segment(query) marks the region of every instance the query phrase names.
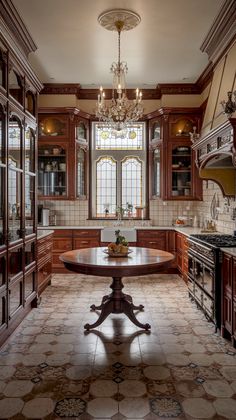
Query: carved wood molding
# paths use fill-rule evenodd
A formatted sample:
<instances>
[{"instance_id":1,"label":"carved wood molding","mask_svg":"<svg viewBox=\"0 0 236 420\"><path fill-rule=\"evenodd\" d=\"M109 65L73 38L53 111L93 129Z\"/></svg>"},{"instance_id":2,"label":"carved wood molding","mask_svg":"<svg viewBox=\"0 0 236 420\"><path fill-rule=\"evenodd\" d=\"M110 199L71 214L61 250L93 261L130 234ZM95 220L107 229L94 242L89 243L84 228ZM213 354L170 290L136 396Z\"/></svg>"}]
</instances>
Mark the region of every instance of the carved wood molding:
<instances>
[{"instance_id":1,"label":"carved wood molding","mask_svg":"<svg viewBox=\"0 0 236 420\"><path fill-rule=\"evenodd\" d=\"M30 52L36 52L37 47L32 38L18 12L11 0L0 0L0 14L4 20L11 32L14 36L17 42L27 57Z\"/></svg>"},{"instance_id":2,"label":"carved wood molding","mask_svg":"<svg viewBox=\"0 0 236 420\"><path fill-rule=\"evenodd\" d=\"M236 38L236 24L235 26L236 18L236 4L235 0L225 0L225 1L221 9L211 27L200 48L201 52L206 52L210 61L216 63L225 51L232 43Z\"/></svg>"},{"instance_id":3,"label":"carved wood molding","mask_svg":"<svg viewBox=\"0 0 236 420\"><path fill-rule=\"evenodd\" d=\"M90 119L93 117L89 113L82 111L75 107L41 107L38 109L38 113L41 114L69 114L74 117L80 117L86 119Z\"/></svg>"},{"instance_id":4,"label":"carved wood molding","mask_svg":"<svg viewBox=\"0 0 236 420\"><path fill-rule=\"evenodd\" d=\"M201 93L200 87L196 84L179 84L158 84L155 89L142 89L143 100L160 100L163 95L176 95L197 94ZM43 89L40 94L72 94L76 95L77 99L86 100L97 100L99 88L89 89L85 88L83 89L80 84L61 84L45 83ZM136 89L127 89L126 93L129 100L135 99L136 95ZM112 89L106 89L105 87L104 91L107 99L112 99Z\"/></svg>"}]
</instances>

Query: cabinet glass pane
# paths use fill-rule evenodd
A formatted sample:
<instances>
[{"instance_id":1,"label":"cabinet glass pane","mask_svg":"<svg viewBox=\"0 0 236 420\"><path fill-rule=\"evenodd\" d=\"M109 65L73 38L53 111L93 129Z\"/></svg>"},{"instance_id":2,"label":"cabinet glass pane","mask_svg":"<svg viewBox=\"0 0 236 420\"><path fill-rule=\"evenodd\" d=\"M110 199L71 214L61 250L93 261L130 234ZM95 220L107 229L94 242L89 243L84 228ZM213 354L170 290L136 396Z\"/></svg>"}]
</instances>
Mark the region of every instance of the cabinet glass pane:
<instances>
[{"instance_id":1,"label":"cabinet glass pane","mask_svg":"<svg viewBox=\"0 0 236 420\"><path fill-rule=\"evenodd\" d=\"M33 132L32 129L28 128L25 133L25 171L30 172L35 172L35 159L34 155L35 145L35 137Z\"/></svg>"},{"instance_id":2,"label":"cabinet glass pane","mask_svg":"<svg viewBox=\"0 0 236 420\"><path fill-rule=\"evenodd\" d=\"M23 93L22 84L19 75L13 70L11 70L9 74L9 91L11 96L14 97L15 100L22 104L23 95L21 94Z\"/></svg>"},{"instance_id":3,"label":"cabinet glass pane","mask_svg":"<svg viewBox=\"0 0 236 420\"><path fill-rule=\"evenodd\" d=\"M2 295L0 298L0 326L4 325L6 322L6 304L7 298L6 300L6 295Z\"/></svg>"},{"instance_id":4,"label":"cabinet glass pane","mask_svg":"<svg viewBox=\"0 0 236 420\"><path fill-rule=\"evenodd\" d=\"M77 125L76 128L76 138L79 139L86 139L86 128L84 124L82 123L81 123Z\"/></svg>"},{"instance_id":5,"label":"cabinet glass pane","mask_svg":"<svg viewBox=\"0 0 236 420\"><path fill-rule=\"evenodd\" d=\"M4 228L3 224L4 218L4 209L6 192L5 191L5 182L4 178L5 178L6 169L2 167L0 167L0 245L3 245L4 243L4 238L3 234L4 234L3 230Z\"/></svg>"},{"instance_id":6,"label":"cabinet glass pane","mask_svg":"<svg viewBox=\"0 0 236 420\"><path fill-rule=\"evenodd\" d=\"M21 247L19 247L9 252L9 271L8 276L10 280L22 271L23 267L22 257L23 255L23 251Z\"/></svg>"},{"instance_id":7,"label":"cabinet glass pane","mask_svg":"<svg viewBox=\"0 0 236 420\"><path fill-rule=\"evenodd\" d=\"M9 138L8 143L9 161L9 165L10 165L15 168L22 168L21 149L21 129L19 121L13 118L14 119L10 119L9 124L9 131L8 136Z\"/></svg>"},{"instance_id":8,"label":"cabinet glass pane","mask_svg":"<svg viewBox=\"0 0 236 420\"><path fill-rule=\"evenodd\" d=\"M192 183L191 182L191 148L188 146L176 146L172 151L172 196L189 196L192 194L191 187Z\"/></svg>"},{"instance_id":9,"label":"cabinet glass pane","mask_svg":"<svg viewBox=\"0 0 236 420\"><path fill-rule=\"evenodd\" d=\"M55 145L46 145L48 146L39 147L39 151L38 156L39 161L38 166L39 166L38 177L38 194L44 196L66 196L67 194L66 152L61 146Z\"/></svg>"},{"instance_id":10,"label":"cabinet glass pane","mask_svg":"<svg viewBox=\"0 0 236 420\"><path fill-rule=\"evenodd\" d=\"M153 195L158 196L160 196L160 149L155 149L154 153L153 154L153 177L154 175L153 184Z\"/></svg>"},{"instance_id":11,"label":"cabinet glass pane","mask_svg":"<svg viewBox=\"0 0 236 420\"><path fill-rule=\"evenodd\" d=\"M22 306L23 299L22 292L22 281L18 281L20 282L17 282L10 288L9 293L9 308L10 316L21 306Z\"/></svg>"},{"instance_id":12,"label":"cabinet glass pane","mask_svg":"<svg viewBox=\"0 0 236 420\"><path fill-rule=\"evenodd\" d=\"M24 284L25 299L26 298L32 294L35 290L35 273L33 272L29 274L28 273L25 277Z\"/></svg>"},{"instance_id":13,"label":"cabinet glass pane","mask_svg":"<svg viewBox=\"0 0 236 420\"><path fill-rule=\"evenodd\" d=\"M35 177L27 174L25 174L25 221L26 235L33 233L34 229L35 209L34 205L35 199Z\"/></svg>"},{"instance_id":14,"label":"cabinet glass pane","mask_svg":"<svg viewBox=\"0 0 236 420\"><path fill-rule=\"evenodd\" d=\"M5 157L4 140L4 116L0 111L0 163L5 163Z\"/></svg>"},{"instance_id":15,"label":"cabinet glass pane","mask_svg":"<svg viewBox=\"0 0 236 420\"><path fill-rule=\"evenodd\" d=\"M9 216L8 221L8 225L10 237L10 242L14 241L20 238L21 232L20 233L21 223L21 202L22 190L21 186L22 174L23 173L9 169L8 174L8 205L9 209L8 214Z\"/></svg>"},{"instance_id":16,"label":"cabinet glass pane","mask_svg":"<svg viewBox=\"0 0 236 420\"><path fill-rule=\"evenodd\" d=\"M5 255L1 257L0 258L0 287L6 283L6 257Z\"/></svg>"},{"instance_id":17,"label":"cabinet glass pane","mask_svg":"<svg viewBox=\"0 0 236 420\"><path fill-rule=\"evenodd\" d=\"M45 118L40 122L39 129L39 135L42 136L65 136L66 134L66 123L55 117L48 117L50 118Z\"/></svg>"},{"instance_id":18,"label":"cabinet glass pane","mask_svg":"<svg viewBox=\"0 0 236 420\"><path fill-rule=\"evenodd\" d=\"M25 105L28 112L29 112L33 115L35 115L35 97L33 93L29 91L26 94L26 105Z\"/></svg>"},{"instance_id":19,"label":"cabinet glass pane","mask_svg":"<svg viewBox=\"0 0 236 420\"><path fill-rule=\"evenodd\" d=\"M1 50L0 52L0 85L5 88L6 86L6 79L5 77L6 67L3 55L4 54Z\"/></svg>"},{"instance_id":20,"label":"cabinet glass pane","mask_svg":"<svg viewBox=\"0 0 236 420\"><path fill-rule=\"evenodd\" d=\"M77 152L77 196L84 196L85 194L85 153L83 149L79 149Z\"/></svg>"},{"instance_id":21,"label":"cabinet glass pane","mask_svg":"<svg viewBox=\"0 0 236 420\"><path fill-rule=\"evenodd\" d=\"M31 264L31 263L35 261L35 244L34 242L30 242L25 245L25 266L27 266Z\"/></svg>"}]
</instances>

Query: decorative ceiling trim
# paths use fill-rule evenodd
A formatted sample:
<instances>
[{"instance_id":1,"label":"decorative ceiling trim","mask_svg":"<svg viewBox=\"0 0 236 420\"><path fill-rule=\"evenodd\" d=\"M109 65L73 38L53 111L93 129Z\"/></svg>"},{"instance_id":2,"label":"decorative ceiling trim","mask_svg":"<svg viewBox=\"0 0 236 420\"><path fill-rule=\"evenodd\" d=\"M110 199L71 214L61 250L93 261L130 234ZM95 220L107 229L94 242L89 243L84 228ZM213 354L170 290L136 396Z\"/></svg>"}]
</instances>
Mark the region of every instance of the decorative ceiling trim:
<instances>
[{"instance_id":1,"label":"decorative ceiling trim","mask_svg":"<svg viewBox=\"0 0 236 420\"><path fill-rule=\"evenodd\" d=\"M201 92L200 87L196 84L158 84L156 89L142 89L142 96L143 100L157 100L161 99L162 95L177 95L200 94ZM90 89L83 89L80 84L61 84L45 83L43 89L40 94L56 94L60 95L67 94L72 94L76 95L77 99L84 100L97 100L98 94L98 88ZM128 99L136 99L136 89L127 89L126 91ZM112 99L112 89L104 89L105 94L107 99Z\"/></svg>"},{"instance_id":2,"label":"decorative ceiling trim","mask_svg":"<svg viewBox=\"0 0 236 420\"><path fill-rule=\"evenodd\" d=\"M80 84L70 83L46 83L45 82L44 87L40 94L67 94L65 95L73 94L77 96L78 96L81 86Z\"/></svg>"},{"instance_id":3,"label":"decorative ceiling trim","mask_svg":"<svg viewBox=\"0 0 236 420\"><path fill-rule=\"evenodd\" d=\"M187 84L181 83L167 83L165 84L158 84L157 86L157 90L159 90L160 94L160 96L165 95L181 95L196 94L200 94L201 92L198 85L194 83L185 83Z\"/></svg>"},{"instance_id":4,"label":"decorative ceiling trim","mask_svg":"<svg viewBox=\"0 0 236 420\"><path fill-rule=\"evenodd\" d=\"M38 49L32 38L17 10L13 4L11 0L0 0L0 15L13 35L16 41L27 57L30 52L34 52Z\"/></svg>"},{"instance_id":5,"label":"decorative ceiling trim","mask_svg":"<svg viewBox=\"0 0 236 420\"><path fill-rule=\"evenodd\" d=\"M233 41L236 37L236 0L225 0L225 1L221 9L213 23L200 48L201 52L206 52L210 61L214 63L219 60L219 58L225 50Z\"/></svg>"}]
</instances>

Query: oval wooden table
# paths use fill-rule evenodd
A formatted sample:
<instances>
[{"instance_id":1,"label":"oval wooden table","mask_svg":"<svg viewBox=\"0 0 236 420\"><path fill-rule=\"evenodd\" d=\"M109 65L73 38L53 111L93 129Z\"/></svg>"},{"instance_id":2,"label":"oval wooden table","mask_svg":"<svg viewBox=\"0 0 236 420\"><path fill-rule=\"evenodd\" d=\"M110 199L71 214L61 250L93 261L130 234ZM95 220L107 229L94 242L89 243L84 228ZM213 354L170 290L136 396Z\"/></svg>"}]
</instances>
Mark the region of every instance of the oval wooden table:
<instances>
[{"instance_id":1,"label":"oval wooden table","mask_svg":"<svg viewBox=\"0 0 236 420\"><path fill-rule=\"evenodd\" d=\"M144 324L140 323L135 316L133 310L144 310L144 305L134 305L131 296L121 292L124 286L122 282L122 277L127 276L137 276L158 273L161 269L169 264L174 258L172 254L161 250L137 247L129 248L132 252L126 257L109 257L104 251L108 248L96 247L69 251L60 255L60 259L64 264L67 269L71 271L88 275L111 277L113 280L110 286L112 293L103 297L100 306L92 305L91 310L101 310L100 315L95 323L91 324L85 324L84 329L89 330L95 328L101 324L110 313L125 313L132 322L137 326L146 330L152 328L148 323Z\"/></svg>"}]
</instances>

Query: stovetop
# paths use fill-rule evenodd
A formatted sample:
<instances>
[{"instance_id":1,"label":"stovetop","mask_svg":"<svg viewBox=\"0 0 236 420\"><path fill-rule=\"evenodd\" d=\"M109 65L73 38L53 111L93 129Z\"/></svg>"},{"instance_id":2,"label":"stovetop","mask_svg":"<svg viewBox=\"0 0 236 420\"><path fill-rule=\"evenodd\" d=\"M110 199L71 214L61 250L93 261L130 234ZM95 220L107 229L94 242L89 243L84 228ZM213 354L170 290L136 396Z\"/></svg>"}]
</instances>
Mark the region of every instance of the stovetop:
<instances>
[{"instance_id":1,"label":"stovetop","mask_svg":"<svg viewBox=\"0 0 236 420\"><path fill-rule=\"evenodd\" d=\"M202 243L203 245L207 245L211 247L217 248L226 247L236 247L236 236L228 235L208 234L192 234L194 235L190 235L190 239L194 240L194 242Z\"/></svg>"}]
</instances>

